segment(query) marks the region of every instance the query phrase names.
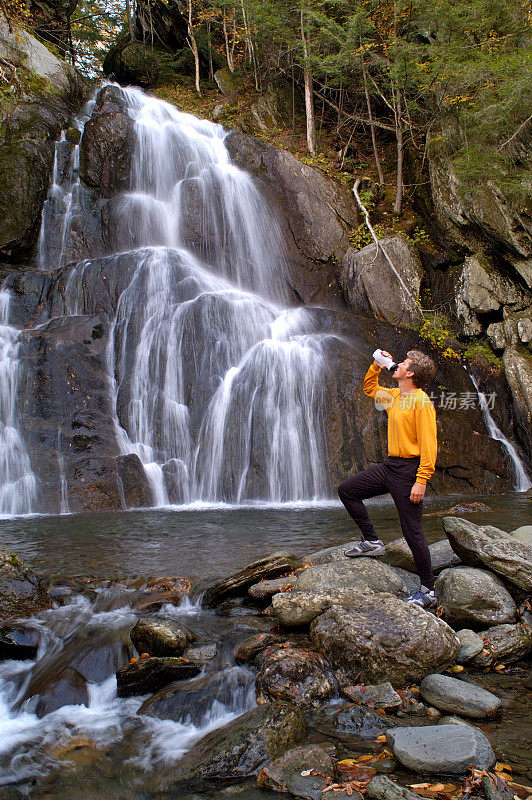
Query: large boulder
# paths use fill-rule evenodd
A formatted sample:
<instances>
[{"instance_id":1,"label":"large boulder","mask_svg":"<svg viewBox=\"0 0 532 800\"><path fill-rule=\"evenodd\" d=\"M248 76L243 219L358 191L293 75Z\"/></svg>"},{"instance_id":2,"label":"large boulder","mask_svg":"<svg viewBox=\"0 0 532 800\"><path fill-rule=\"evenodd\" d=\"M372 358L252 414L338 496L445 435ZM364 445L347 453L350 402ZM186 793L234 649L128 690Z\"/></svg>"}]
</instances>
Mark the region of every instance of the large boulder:
<instances>
[{"instance_id":1,"label":"large boulder","mask_svg":"<svg viewBox=\"0 0 532 800\"><path fill-rule=\"evenodd\" d=\"M337 681L325 659L317 653L293 647L281 646L267 647L257 658L259 669L256 679L256 694L258 703L274 700L293 703L304 706L316 706L333 697L337 692Z\"/></svg>"},{"instance_id":2,"label":"large boulder","mask_svg":"<svg viewBox=\"0 0 532 800\"><path fill-rule=\"evenodd\" d=\"M118 697L127 697L156 692L171 683L196 676L201 670L201 665L180 657L151 657L138 660L123 667L116 672Z\"/></svg>"},{"instance_id":3,"label":"large boulder","mask_svg":"<svg viewBox=\"0 0 532 800\"><path fill-rule=\"evenodd\" d=\"M306 737L307 725L303 711L281 703L269 703L250 710L225 726L206 735L189 750L172 769L165 774L163 769L155 779L157 787L166 789L176 783L200 781L210 781L218 779L236 779L257 775L266 764L301 742Z\"/></svg>"},{"instance_id":4,"label":"large boulder","mask_svg":"<svg viewBox=\"0 0 532 800\"><path fill-rule=\"evenodd\" d=\"M412 552L405 539L402 537L386 544L386 553L381 557L384 562L392 566L415 572L416 568ZM431 559L432 569L434 573L438 573L447 568L456 565L460 563L460 559L452 549L448 540L443 540L429 544L429 548Z\"/></svg>"},{"instance_id":5,"label":"large boulder","mask_svg":"<svg viewBox=\"0 0 532 800\"><path fill-rule=\"evenodd\" d=\"M464 563L474 566L487 567L517 586L528 591L532 591L532 546L515 540L508 534L491 526L478 526L471 522L462 518L452 517L444 517L443 525L453 549Z\"/></svg>"},{"instance_id":6,"label":"large boulder","mask_svg":"<svg viewBox=\"0 0 532 800\"><path fill-rule=\"evenodd\" d=\"M387 739L392 748L394 757L407 769L422 773L464 776L470 767L486 770L491 769L495 762L495 756L488 739L483 733L469 725L456 725L451 724L423 727L401 728L392 728L386 732Z\"/></svg>"},{"instance_id":7,"label":"large boulder","mask_svg":"<svg viewBox=\"0 0 532 800\"><path fill-rule=\"evenodd\" d=\"M350 248L345 255L342 264L342 285L350 308L353 312L368 311L378 318L383 319L392 324L403 324L414 320L422 315L417 299L419 294L423 271L419 254L415 246L401 235L379 240L379 250L374 243L358 251Z\"/></svg>"},{"instance_id":8,"label":"large boulder","mask_svg":"<svg viewBox=\"0 0 532 800\"><path fill-rule=\"evenodd\" d=\"M490 628L482 634L483 648L472 660L473 665L484 668L497 663L512 663L520 660L529 655L532 650L532 627L525 623L513 624L502 624Z\"/></svg>"},{"instance_id":9,"label":"large boulder","mask_svg":"<svg viewBox=\"0 0 532 800\"><path fill-rule=\"evenodd\" d=\"M147 653L154 656L181 656L190 644L196 637L188 631L181 628L174 620L163 620L156 618L143 618L137 622L130 635L132 642L139 653Z\"/></svg>"},{"instance_id":10,"label":"large boulder","mask_svg":"<svg viewBox=\"0 0 532 800\"><path fill-rule=\"evenodd\" d=\"M303 592L316 594L329 592L338 589L356 589L367 588L379 592L387 592L401 596L408 596L409 588L398 573L391 567L375 559L365 558L348 559L344 555L344 560L310 567L298 574L292 590L294 593Z\"/></svg>"},{"instance_id":11,"label":"large boulder","mask_svg":"<svg viewBox=\"0 0 532 800\"><path fill-rule=\"evenodd\" d=\"M355 607L349 608L334 606L317 618L311 625L311 638L333 667L340 668L352 677L353 682L378 683L388 681L399 687L421 680L426 674L443 668L453 660L461 646L454 632L446 623L415 605L407 604L392 595L367 591L361 592Z\"/></svg>"},{"instance_id":12,"label":"large boulder","mask_svg":"<svg viewBox=\"0 0 532 800\"><path fill-rule=\"evenodd\" d=\"M445 620L454 627L470 626L480 628L501 623L510 623L516 621L516 604L500 578L492 573L472 567L456 567L444 571L437 579L436 588L438 599L445 607Z\"/></svg>"},{"instance_id":13,"label":"large boulder","mask_svg":"<svg viewBox=\"0 0 532 800\"><path fill-rule=\"evenodd\" d=\"M52 604L43 583L33 571L24 565L16 555L0 547L0 618L21 617L31 616L44 609L50 608ZM6 641L12 640L16 635L13 631Z\"/></svg>"},{"instance_id":14,"label":"large boulder","mask_svg":"<svg viewBox=\"0 0 532 800\"><path fill-rule=\"evenodd\" d=\"M482 719L496 715L501 706L501 700L490 692L472 683L454 678L446 675L434 674L425 677L420 684L420 692L423 700L441 710L476 719Z\"/></svg>"},{"instance_id":15,"label":"large boulder","mask_svg":"<svg viewBox=\"0 0 532 800\"><path fill-rule=\"evenodd\" d=\"M315 619L333 606L339 605L348 608L355 608L359 598L359 590L353 589L333 589L329 591L324 590L314 593L301 591L280 593L273 596L272 601L272 610L282 626L289 628L296 628L308 625Z\"/></svg>"}]
</instances>

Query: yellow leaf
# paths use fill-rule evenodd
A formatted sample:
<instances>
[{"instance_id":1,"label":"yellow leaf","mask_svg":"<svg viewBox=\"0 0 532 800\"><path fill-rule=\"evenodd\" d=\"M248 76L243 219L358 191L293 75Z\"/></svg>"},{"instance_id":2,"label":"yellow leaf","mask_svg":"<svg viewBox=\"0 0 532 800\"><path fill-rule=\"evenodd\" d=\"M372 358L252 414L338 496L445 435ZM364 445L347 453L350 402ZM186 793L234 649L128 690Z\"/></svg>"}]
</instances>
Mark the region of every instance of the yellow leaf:
<instances>
[{"instance_id":1,"label":"yellow leaf","mask_svg":"<svg viewBox=\"0 0 532 800\"><path fill-rule=\"evenodd\" d=\"M386 738L387 737L383 734L380 734L374 741L377 743L383 743L387 741Z\"/></svg>"},{"instance_id":2,"label":"yellow leaf","mask_svg":"<svg viewBox=\"0 0 532 800\"><path fill-rule=\"evenodd\" d=\"M495 766L495 771L499 773L500 772L507 770L511 772L512 771L513 771L511 766L505 763L501 762L497 762Z\"/></svg>"}]
</instances>

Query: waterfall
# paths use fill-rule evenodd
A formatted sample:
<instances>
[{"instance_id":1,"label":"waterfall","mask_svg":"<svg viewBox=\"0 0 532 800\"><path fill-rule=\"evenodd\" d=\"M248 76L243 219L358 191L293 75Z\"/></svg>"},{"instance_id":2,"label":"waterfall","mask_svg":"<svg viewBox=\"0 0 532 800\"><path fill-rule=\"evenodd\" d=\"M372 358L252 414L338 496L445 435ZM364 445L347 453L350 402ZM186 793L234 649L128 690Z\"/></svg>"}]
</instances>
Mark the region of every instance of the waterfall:
<instances>
[{"instance_id":1,"label":"waterfall","mask_svg":"<svg viewBox=\"0 0 532 800\"><path fill-rule=\"evenodd\" d=\"M36 480L31 468L29 457L24 443L17 428L16 411L17 388L20 369L19 351L20 345L20 331L8 325L9 317L10 296L7 291L0 290L0 514L25 514L31 512L36 493Z\"/></svg>"},{"instance_id":2,"label":"waterfall","mask_svg":"<svg viewBox=\"0 0 532 800\"><path fill-rule=\"evenodd\" d=\"M61 449L61 431L59 427L57 435L57 454L58 470L60 482L60 513L61 515L70 513L68 488L68 484L66 475L65 462Z\"/></svg>"},{"instance_id":3,"label":"waterfall","mask_svg":"<svg viewBox=\"0 0 532 800\"><path fill-rule=\"evenodd\" d=\"M329 495L322 414L325 334L316 333L311 311L289 308L282 237L278 223L251 177L231 163L224 141L226 133L221 126L192 116L135 88L117 89L134 124L136 139L130 190L119 197L113 207L113 229L121 251L108 257L106 274L121 274L125 258L132 274L118 297L108 349L108 372L118 447L123 454L135 453L142 460L156 506L199 501L237 503L253 501L279 502L320 499ZM87 259L71 270L64 295L65 314L89 313L90 284L96 267ZM64 201L62 214L43 221L42 242L61 238L59 265L69 248L69 207ZM76 174L75 157L72 153L70 176Z\"/></svg>"},{"instance_id":4,"label":"waterfall","mask_svg":"<svg viewBox=\"0 0 532 800\"><path fill-rule=\"evenodd\" d=\"M490 437L502 443L506 450L513 464L515 475L514 489L519 492L524 492L532 487L532 482L528 476L523 463L518 453L516 448L504 435L497 425L490 412L488 403L484 394L480 392L478 384L474 377L470 374L469 376L473 382L479 398L479 402L487 429Z\"/></svg>"}]
</instances>

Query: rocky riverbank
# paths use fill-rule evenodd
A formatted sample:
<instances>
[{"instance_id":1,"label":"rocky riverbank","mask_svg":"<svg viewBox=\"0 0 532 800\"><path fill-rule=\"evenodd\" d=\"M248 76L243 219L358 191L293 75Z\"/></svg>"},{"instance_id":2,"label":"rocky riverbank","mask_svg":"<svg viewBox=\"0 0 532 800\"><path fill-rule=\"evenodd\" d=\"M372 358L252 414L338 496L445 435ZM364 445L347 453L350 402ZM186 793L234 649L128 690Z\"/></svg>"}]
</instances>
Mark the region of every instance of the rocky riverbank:
<instances>
[{"instance_id":1,"label":"rocky riverbank","mask_svg":"<svg viewBox=\"0 0 532 800\"><path fill-rule=\"evenodd\" d=\"M87 580L46 583L6 553L0 571L2 680L10 664L19 664L10 677L19 690L10 712L52 721L68 707L93 709L94 686L109 681L118 703L127 705L130 720L113 745L92 741L88 735L74 747L71 732L67 737L71 776L91 778L95 752L116 763L117 753L131 745L130 726L166 725L171 754L161 763L148 759L134 780L137 788L119 797L209 797L213 786L249 795L254 782L262 794L281 791L295 797L320 797L325 793L409 800L420 796L456 800L465 794L496 800L529 797L532 774L525 711L531 707L530 679L532 558L531 529L527 525L511 533L449 515L442 521L447 538L432 545L440 606L434 613L405 604L402 599L419 584L401 540L391 543L382 559L345 559L342 546L319 551L303 559L279 551L208 587L192 587L185 578L171 578L105 583ZM62 785L57 759L49 753L42 796L54 797ZM178 747L176 737L184 725L192 732L187 747ZM136 743L137 760L155 747L141 737ZM9 782L14 790L26 784L14 774ZM112 624L100 625L106 614L113 614ZM30 666L22 680L24 662Z\"/></svg>"}]
</instances>

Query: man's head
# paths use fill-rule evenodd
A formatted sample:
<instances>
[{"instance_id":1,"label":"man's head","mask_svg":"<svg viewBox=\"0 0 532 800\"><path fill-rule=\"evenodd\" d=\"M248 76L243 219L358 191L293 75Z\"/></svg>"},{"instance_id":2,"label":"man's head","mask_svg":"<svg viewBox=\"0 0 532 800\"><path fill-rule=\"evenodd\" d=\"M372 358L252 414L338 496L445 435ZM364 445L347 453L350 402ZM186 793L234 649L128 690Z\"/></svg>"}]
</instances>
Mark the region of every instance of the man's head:
<instances>
[{"instance_id":1,"label":"man's head","mask_svg":"<svg viewBox=\"0 0 532 800\"><path fill-rule=\"evenodd\" d=\"M393 376L397 380L403 380L410 377L415 387L423 389L428 384L435 374L435 367L434 363L430 357L419 351L412 350L407 352L407 356L402 362L398 364Z\"/></svg>"}]
</instances>

